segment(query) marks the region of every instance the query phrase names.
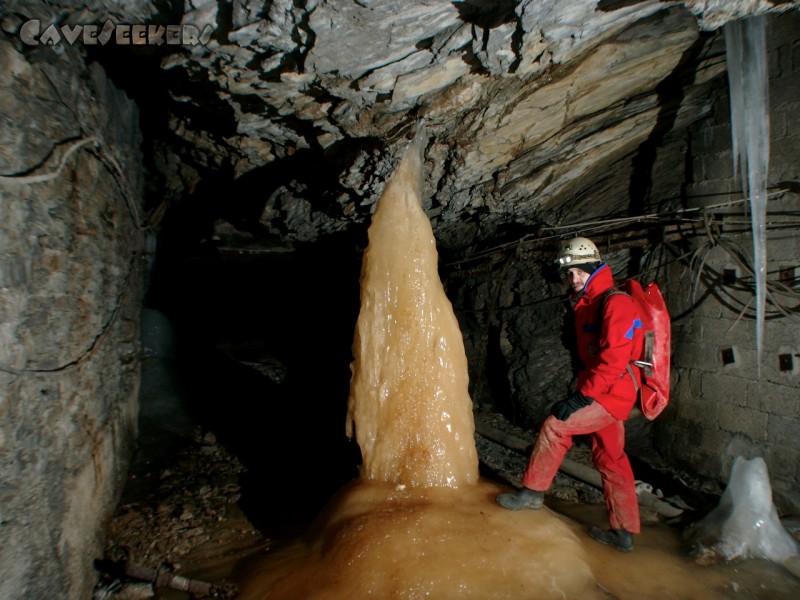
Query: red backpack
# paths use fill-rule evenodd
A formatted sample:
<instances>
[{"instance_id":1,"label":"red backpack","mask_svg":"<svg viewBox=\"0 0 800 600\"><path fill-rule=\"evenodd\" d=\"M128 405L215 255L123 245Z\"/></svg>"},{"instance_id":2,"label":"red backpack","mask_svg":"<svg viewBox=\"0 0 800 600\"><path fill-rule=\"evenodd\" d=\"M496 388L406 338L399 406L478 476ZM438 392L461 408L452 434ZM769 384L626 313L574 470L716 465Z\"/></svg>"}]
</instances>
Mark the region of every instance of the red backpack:
<instances>
[{"instance_id":1,"label":"red backpack","mask_svg":"<svg viewBox=\"0 0 800 600\"><path fill-rule=\"evenodd\" d=\"M605 294L624 293L631 297L640 314L645 335L643 355L639 360L632 361L633 365L641 368L642 384L638 391L640 410L648 420L653 420L662 412L669 402L670 374L670 355L671 321L666 305L658 285L654 281L644 286L637 280L629 279L620 282ZM633 373L629 365L629 370L633 378Z\"/></svg>"}]
</instances>

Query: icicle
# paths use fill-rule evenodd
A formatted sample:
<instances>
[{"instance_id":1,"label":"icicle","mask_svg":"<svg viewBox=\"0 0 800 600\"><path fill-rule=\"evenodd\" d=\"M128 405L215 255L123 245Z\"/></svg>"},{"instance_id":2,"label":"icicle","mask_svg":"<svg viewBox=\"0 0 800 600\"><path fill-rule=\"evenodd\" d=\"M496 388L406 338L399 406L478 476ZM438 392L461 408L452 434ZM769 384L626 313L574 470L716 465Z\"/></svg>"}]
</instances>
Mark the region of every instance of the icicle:
<instances>
[{"instance_id":1,"label":"icicle","mask_svg":"<svg viewBox=\"0 0 800 600\"><path fill-rule=\"evenodd\" d=\"M762 16L729 22L724 26L731 105L731 123L734 169L734 177L739 176L750 203L754 252L754 271L756 283L756 340L758 377L760 377L763 346L766 293L766 193L768 172L770 131L768 97L768 73L766 43L766 19Z\"/></svg>"}]
</instances>

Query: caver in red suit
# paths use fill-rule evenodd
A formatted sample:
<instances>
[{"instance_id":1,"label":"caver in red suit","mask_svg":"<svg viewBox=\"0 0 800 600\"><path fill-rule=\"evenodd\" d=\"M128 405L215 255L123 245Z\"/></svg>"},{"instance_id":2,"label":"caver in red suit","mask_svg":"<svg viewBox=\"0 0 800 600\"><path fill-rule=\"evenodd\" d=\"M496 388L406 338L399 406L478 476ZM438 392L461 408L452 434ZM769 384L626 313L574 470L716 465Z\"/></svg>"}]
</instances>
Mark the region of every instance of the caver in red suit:
<instances>
[{"instance_id":1,"label":"caver in red suit","mask_svg":"<svg viewBox=\"0 0 800 600\"><path fill-rule=\"evenodd\" d=\"M594 465L601 474L611 532L602 532L593 527L590 533L593 538L624 551L633 550L631 534L640 532L639 512L634 479L629 460L624 451L624 423L636 402L640 376L638 368L629 369L627 365L641 356L643 341L640 316L631 298L623 293L605 293L614 286L610 266L599 262L593 265L577 265L592 272L582 290L573 296L578 349L584 370L579 371L575 394L553 407L553 414L544 421L522 480L524 487L519 493L498 495L497 502L508 509L538 508L542 505L544 492L549 488L576 435L590 435Z\"/></svg>"},{"instance_id":2,"label":"caver in red suit","mask_svg":"<svg viewBox=\"0 0 800 600\"><path fill-rule=\"evenodd\" d=\"M637 389L628 370L628 363L641 355L643 341L640 317L630 297L624 294L604 294L614 284L610 266L604 264L592 274L574 306L578 351L585 368L578 375L577 391L596 402L574 412L564 422L551 415L543 424L523 478L523 485L531 490L547 491L575 435L589 434L591 438L593 461L602 478L604 494L611 528L636 533L640 531L639 511L634 479L628 458L624 451L624 423L637 400ZM632 370L639 386L639 368Z\"/></svg>"}]
</instances>

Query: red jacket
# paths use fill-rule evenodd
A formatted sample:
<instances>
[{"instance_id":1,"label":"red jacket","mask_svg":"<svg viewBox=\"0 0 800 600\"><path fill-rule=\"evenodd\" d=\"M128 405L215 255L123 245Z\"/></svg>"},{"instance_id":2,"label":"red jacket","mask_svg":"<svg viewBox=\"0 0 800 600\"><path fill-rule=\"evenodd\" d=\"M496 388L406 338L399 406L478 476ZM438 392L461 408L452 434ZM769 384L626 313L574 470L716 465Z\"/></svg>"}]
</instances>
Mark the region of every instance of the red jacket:
<instances>
[{"instance_id":1,"label":"red jacket","mask_svg":"<svg viewBox=\"0 0 800 600\"><path fill-rule=\"evenodd\" d=\"M626 420L637 399L637 386L641 384L639 368L632 368L636 380L636 387L627 369L628 363L640 357L643 349L643 334L641 317L632 300L626 293L605 294L614 284L611 268L604 263L590 277L574 305L575 319L579 355L585 367L578 374L577 390L598 402L617 419Z\"/></svg>"}]
</instances>

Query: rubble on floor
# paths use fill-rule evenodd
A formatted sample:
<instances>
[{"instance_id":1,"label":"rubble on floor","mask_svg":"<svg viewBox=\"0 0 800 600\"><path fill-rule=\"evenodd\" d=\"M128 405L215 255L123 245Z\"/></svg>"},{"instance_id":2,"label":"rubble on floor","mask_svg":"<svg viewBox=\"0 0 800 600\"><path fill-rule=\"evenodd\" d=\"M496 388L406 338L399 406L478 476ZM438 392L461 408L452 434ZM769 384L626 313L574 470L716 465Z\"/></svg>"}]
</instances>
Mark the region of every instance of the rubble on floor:
<instances>
[{"instance_id":1,"label":"rubble on floor","mask_svg":"<svg viewBox=\"0 0 800 600\"><path fill-rule=\"evenodd\" d=\"M234 557L237 547L250 549L268 543L250 524L237 505L240 497L239 475L245 470L240 462L217 442L212 432L202 433L198 428L193 438L175 453L132 470L122 501L107 527L107 540L104 559L96 561L96 567L101 574L93 599L123 600L131 598L168 598L231 597L236 587L225 580L211 582L183 575L199 571L199 566L224 554ZM161 588L183 590L183 595L170 595Z\"/></svg>"}]
</instances>

